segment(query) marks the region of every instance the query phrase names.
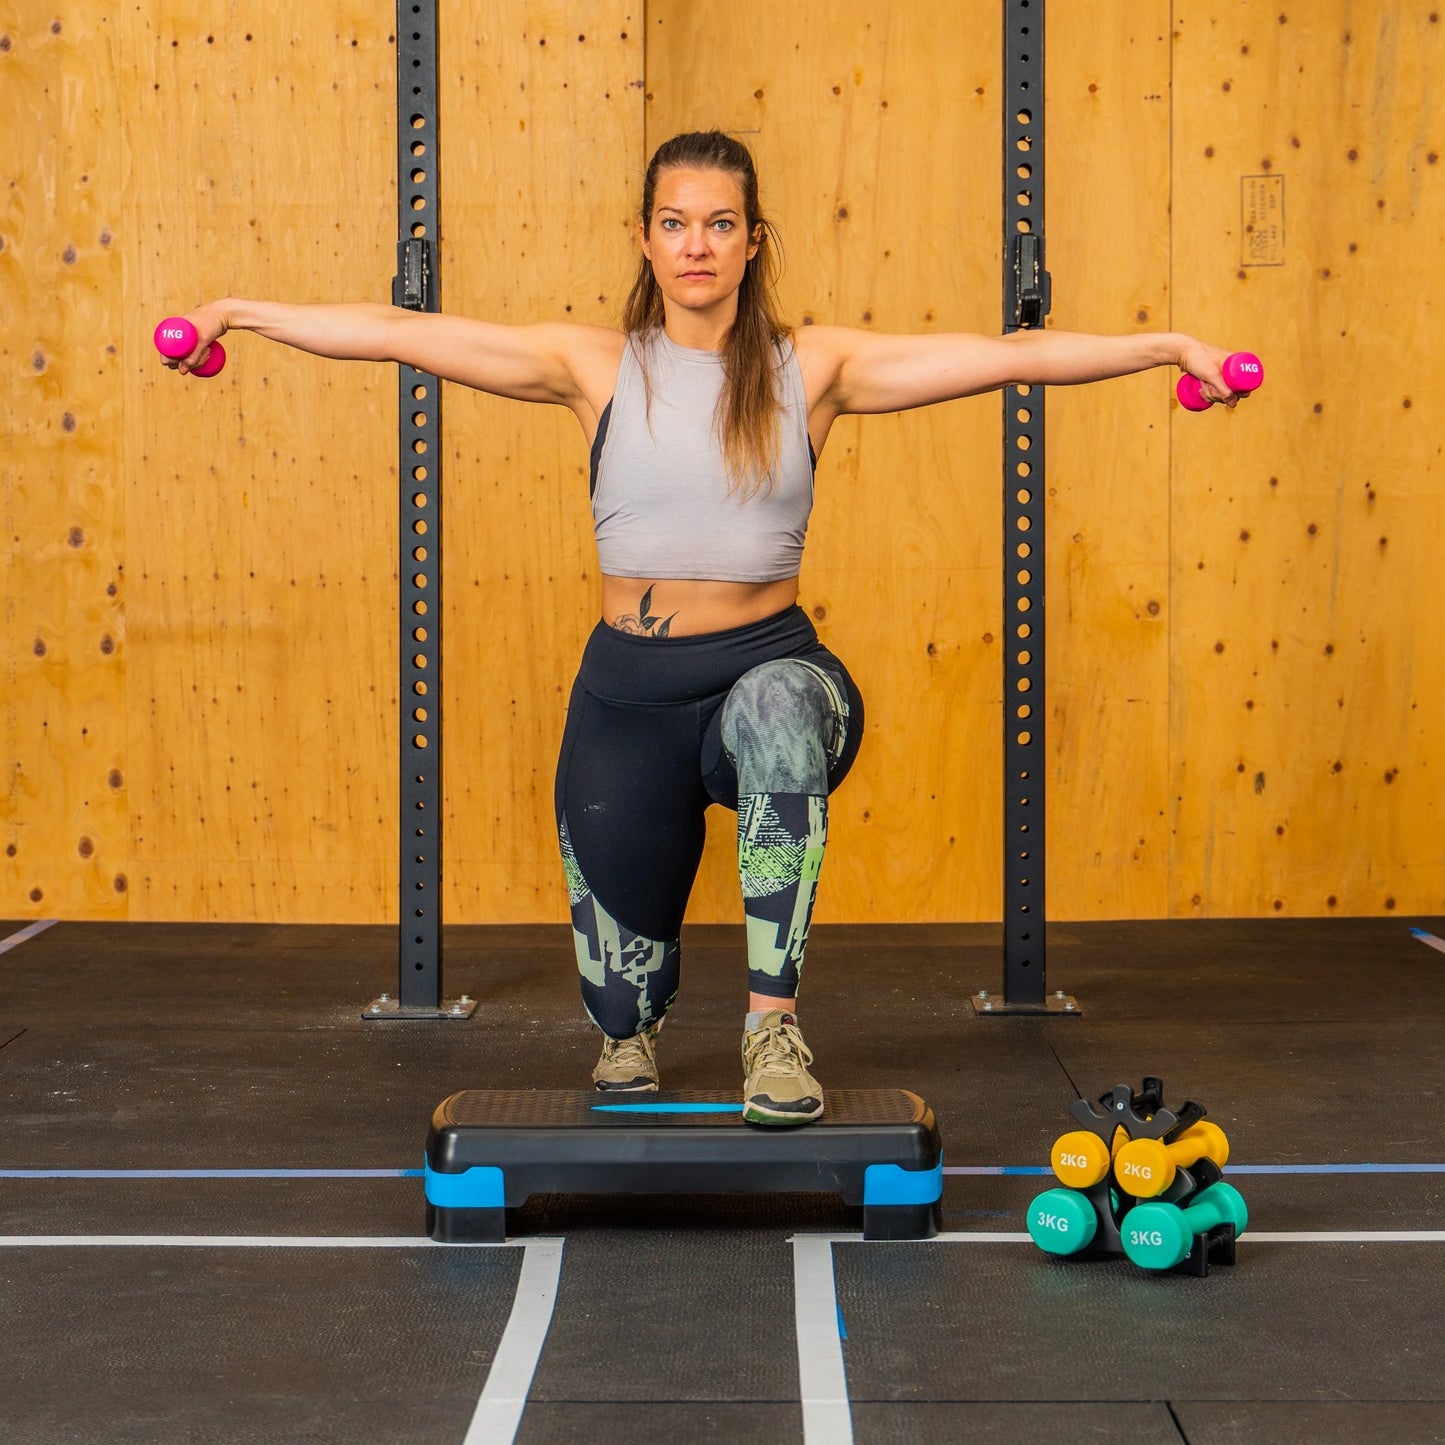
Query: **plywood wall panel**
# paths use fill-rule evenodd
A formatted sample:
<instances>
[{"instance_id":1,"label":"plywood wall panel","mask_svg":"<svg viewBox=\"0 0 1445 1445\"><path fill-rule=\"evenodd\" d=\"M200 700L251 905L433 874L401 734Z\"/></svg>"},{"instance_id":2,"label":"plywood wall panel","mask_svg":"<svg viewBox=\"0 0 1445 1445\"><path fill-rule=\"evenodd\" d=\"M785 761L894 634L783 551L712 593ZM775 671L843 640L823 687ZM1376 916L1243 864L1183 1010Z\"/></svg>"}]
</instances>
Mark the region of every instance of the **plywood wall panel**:
<instances>
[{"instance_id":1,"label":"plywood wall panel","mask_svg":"<svg viewBox=\"0 0 1445 1445\"><path fill-rule=\"evenodd\" d=\"M446 918L561 921L568 909L553 816L553 781L571 678L601 606L588 499L588 447L574 416L564 409L521 404L452 387L447 389L445 668ZM571 321L616 326L636 262L635 224L642 146L642 7L630 4L496 0L447 15L443 38L442 142L443 292L446 309L503 322Z\"/></svg>"},{"instance_id":2,"label":"plywood wall panel","mask_svg":"<svg viewBox=\"0 0 1445 1445\"><path fill-rule=\"evenodd\" d=\"M1047 390L1047 567L1048 908L1050 917L1161 916L1167 911L1171 847L1168 782L1170 458L1168 444L1172 374L1158 370L1104 384ZM1045 232L1055 295L1049 325L1060 330L1117 333L1171 329L1169 175L1171 41L1168 3L1153 1L1114 7L1053 6L1048 10L1046 131L1048 152Z\"/></svg>"},{"instance_id":3,"label":"plywood wall panel","mask_svg":"<svg viewBox=\"0 0 1445 1445\"><path fill-rule=\"evenodd\" d=\"M130 791L135 840L133 916L169 918L375 918L395 876L394 375L387 368L329 363L242 334L228 338L229 368L212 381L182 380L158 366L149 333L161 316L226 294L292 301L388 299L394 262L394 10L337 0L288 17L219 5L130 7L118 20L124 60L120 113L127 118L125 374L128 619L135 664L129 684Z\"/></svg>"},{"instance_id":4,"label":"plywood wall panel","mask_svg":"<svg viewBox=\"0 0 1445 1445\"><path fill-rule=\"evenodd\" d=\"M0 474L0 569L3 573L3 673L0 677L5 776L0 801L0 911L9 916L125 917L129 909L130 846L125 769L127 653L122 593L124 510L119 480L123 432L116 388L122 279L114 185L121 145L113 125L120 66L114 23L103 5L73 4L50 9L0 7L0 91L8 101L0 152Z\"/></svg>"},{"instance_id":5,"label":"plywood wall panel","mask_svg":"<svg viewBox=\"0 0 1445 1445\"><path fill-rule=\"evenodd\" d=\"M689 5L648 5L648 151L677 131L718 125L741 133L758 158L764 208L779 225L786 257L781 296L788 319L901 331L998 330L998 6L781 7L750 3L731 8L726 23ZM866 695L869 732L854 773L834 800L819 917L941 919L996 914L999 886L999 402L991 398L890 418L845 419L836 426L821 459L801 595L826 642L850 665ZM691 919L736 918L739 911L731 817L717 812Z\"/></svg>"},{"instance_id":6,"label":"plywood wall panel","mask_svg":"<svg viewBox=\"0 0 1445 1445\"><path fill-rule=\"evenodd\" d=\"M2 913L99 917L383 920L396 910L395 372L319 360L238 335L222 378L186 383L158 367L149 334L160 315L226 292L300 300L388 298L394 263L394 6L384 0L329 0L278 16L215 0L108 7L70 0L40 17L0 0L0 74L14 119L0 143L0 365L4 365ZM1432 8L1327 1L1298 12L1199 0L1049 10L1049 250L1057 328L1119 331L1172 327L1265 355L1266 391L1236 413L1182 414L1166 372L1048 395L1050 912L1054 917L1425 912L1445 907L1438 801L1445 635L1439 627L1440 477L1441 23ZM686 6L492 0L442 12L442 280L447 309L504 320L615 321L635 262L635 209L649 149L677 129L717 123L751 140L785 245L784 307L792 319L906 331L998 329L999 5ZM849 662L869 698L869 742L836 806L819 919L917 920L997 917L1001 648L998 399L894 417L844 420L824 451L802 595L822 634ZM446 412L445 916L453 922L563 918L551 812L552 771L571 675L597 607L583 441L570 415L447 389ZM737 918L731 815L717 811L692 920ZM1283 214L1245 215L1245 194L1279 198Z\"/></svg>"},{"instance_id":7,"label":"plywood wall panel","mask_svg":"<svg viewBox=\"0 0 1445 1445\"><path fill-rule=\"evenodd\" d=\"M1267 365L1266 391L1233 417L1175 418L1175 489L1173 770L1177 834L1173 913L1222 915L1429 912L1445 904L1438 800L1442 705L1437 566L1442 518L1439 425L1445 398L1434 338L1445 209L1440 173L1442 43L1438 18L1427 7L1355 5L1338 1L1280 14L1254 7L1176 6L1174 265L1179 322L1260 352ZM1262 184L1283 190L1283 229L1272 237L1250 229L1240 194Z\"/></svg>"}]
</instances>

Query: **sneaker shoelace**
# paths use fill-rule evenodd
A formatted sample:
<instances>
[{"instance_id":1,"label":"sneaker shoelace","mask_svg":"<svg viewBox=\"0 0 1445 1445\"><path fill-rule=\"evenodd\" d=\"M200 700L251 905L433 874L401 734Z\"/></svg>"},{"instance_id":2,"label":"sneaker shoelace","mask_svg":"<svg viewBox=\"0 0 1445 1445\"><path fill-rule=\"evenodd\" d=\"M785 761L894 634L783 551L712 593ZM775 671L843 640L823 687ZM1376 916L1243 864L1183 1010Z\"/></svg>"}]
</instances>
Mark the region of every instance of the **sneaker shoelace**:
<instances>
[{"instance_id":1,"label":"sneaker shoelace","mask_svg":"<svg viewBox=\"0 0 1445 1445\"><path fill-rule=\"evenodd\" d=\"M764 1037L750 1046L748 1067L749 1072L802 1073L813 1060L812 1052L805 1044L797 1027L789 1023L770 1027L764 1032Z\"/></svg>"},{"instance_id":2,"label":"sneaker shoelace","mask_svg":"<svg viewBox=\"0 0 1445 1445\"><path fill-rule=\"evenodd\" d=\"M648 1046L649 1035L643 1033L631 1038L619 1040L608 1039L604 1046L605 1055L609 1061L620 1065L645 1068L650 1066L652 1058L651 1051Z\"/></svg>"}]
</instances>

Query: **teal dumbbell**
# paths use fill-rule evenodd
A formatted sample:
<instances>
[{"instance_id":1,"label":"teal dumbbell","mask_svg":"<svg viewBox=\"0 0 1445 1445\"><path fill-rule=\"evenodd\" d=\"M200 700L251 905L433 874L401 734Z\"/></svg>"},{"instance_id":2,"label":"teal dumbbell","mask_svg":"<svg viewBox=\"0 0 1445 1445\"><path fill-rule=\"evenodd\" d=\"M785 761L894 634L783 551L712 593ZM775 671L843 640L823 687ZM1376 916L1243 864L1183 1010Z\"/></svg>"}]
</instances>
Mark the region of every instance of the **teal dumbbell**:
<instances>
[{"instance_id":1,"label":"teal dumbbell","mask_svg":"<svg viewBox=\"0 0 1445 1445\"><path fill-rule=\"evenodd\" d=\"M1244 1232L1248 1222L1248 1211L1243 1197L1229 1184L1220 1182L1202 1191L1184 1207L1158 1202L1140 1204L1129 1212L1120 1223L1120 1232L1125 1254L1136 1264L1147 1269L1163 1270L1175 1267L1189 1256L1195 1236L1223 1224L1233 1224L1236 1237Z\"/></svg>"},{"instance_id":2,"label":"teal dumbbell","mask_svg":"<svg viewBox=\"0 0 1445 1445\"><path fill-rule=\"evenodd\" d=\"M1056 1188L1044 1192L1033 1200L1028 1209L1027 1225L1030 1236L1041 1249L1054 1255L1070 1255L1086 1249L1094 1238L1098 1223L1094 1207L1086 1196L1070 1189Z\"/></svg>"}]
</instances>

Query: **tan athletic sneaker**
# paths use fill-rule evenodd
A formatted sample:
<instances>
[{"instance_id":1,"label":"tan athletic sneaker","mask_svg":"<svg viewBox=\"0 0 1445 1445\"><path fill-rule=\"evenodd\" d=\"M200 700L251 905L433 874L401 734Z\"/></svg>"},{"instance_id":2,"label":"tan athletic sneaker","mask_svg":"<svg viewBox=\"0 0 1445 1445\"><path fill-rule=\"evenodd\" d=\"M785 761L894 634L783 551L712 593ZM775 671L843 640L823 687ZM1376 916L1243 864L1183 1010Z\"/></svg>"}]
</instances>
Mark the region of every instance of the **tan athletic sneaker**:
<instances>
[{"instance_id":1,"label":"tan athletic sneaker","mask_svg":"<svg viewBox=\"0 0 1445 1445\"><path fill-rule=\"evenodd\" d=\"M742 1043L742 1060L746 1077L744 1089L744 1119L749 1122L770 1125L804 1124L820 1117L825 1111L821 1087L807 1070L814 1057L804 1042L793 1014L777 1009L764 1012L757 1028L745 1031Z\"/></svg>"},{"instance_id":2,"label":"tan athletic sneaker","mask_svg":"<svg viewBox=\"0 0 1445 1445\"><path fill-rule=\"evenodd\" d=\"M635 1037L617 1040L605 1036L602 1053L592 1076L596 1090L610 1092L655 1092L658 1088L658 1073L655 1056L656 1038L661 1026L661 1021L646 1025Z\"/></svg>"}]
</instances>

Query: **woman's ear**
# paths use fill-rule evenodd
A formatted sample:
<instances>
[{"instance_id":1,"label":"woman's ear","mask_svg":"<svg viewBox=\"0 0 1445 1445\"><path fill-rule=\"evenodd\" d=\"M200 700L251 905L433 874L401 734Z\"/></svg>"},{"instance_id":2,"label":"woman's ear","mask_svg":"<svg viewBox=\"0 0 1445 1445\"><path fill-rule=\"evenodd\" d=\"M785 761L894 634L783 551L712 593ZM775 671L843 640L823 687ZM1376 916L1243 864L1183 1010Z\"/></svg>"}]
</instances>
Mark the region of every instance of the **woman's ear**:
<instances>
[{"instance_id":1,"label":"woman's ear","mask_svg":"<svg viewBox=\"0 0 1445 1445\"><path fill-rule=\"evenodd\" d=\"M652 259L646 226L640 222L639 225L639 236L642 253L647 260L651 261Z\"/></svg>"}]
</instances>

